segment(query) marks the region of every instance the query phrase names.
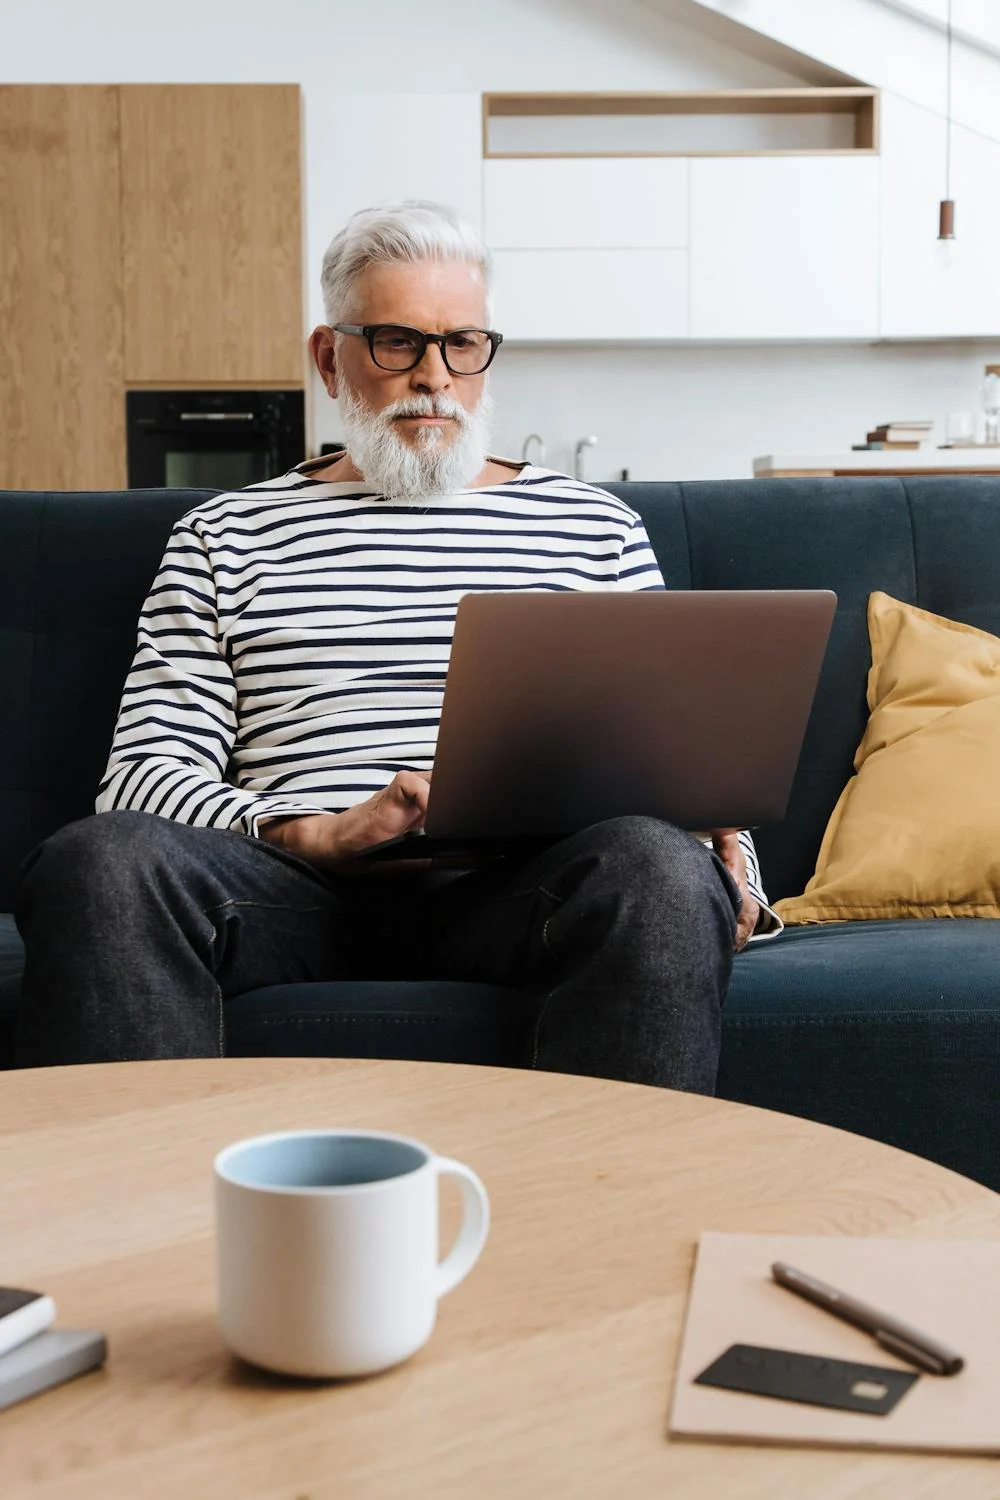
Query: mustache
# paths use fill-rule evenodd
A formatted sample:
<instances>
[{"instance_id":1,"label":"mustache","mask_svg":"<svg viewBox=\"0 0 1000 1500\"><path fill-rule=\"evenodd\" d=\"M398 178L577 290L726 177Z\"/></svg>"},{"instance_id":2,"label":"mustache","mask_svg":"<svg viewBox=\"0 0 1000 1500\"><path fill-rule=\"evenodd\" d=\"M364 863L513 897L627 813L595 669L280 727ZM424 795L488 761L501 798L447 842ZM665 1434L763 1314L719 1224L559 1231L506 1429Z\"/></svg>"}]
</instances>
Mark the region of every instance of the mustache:
<instances>
[{"instance_id":1,"label":"mustache","mask_svg":"<svg viewBox=\"0 0 1000 1500\"><path fill-rule=\"evenodd\" d=\"M463 426L467 426L471 416L462 405L452 398L440 393L402 398L381 409L378 414L379 418L386 422L408 417L428 417L451 418Z\"/></svg>"}]
</instances>

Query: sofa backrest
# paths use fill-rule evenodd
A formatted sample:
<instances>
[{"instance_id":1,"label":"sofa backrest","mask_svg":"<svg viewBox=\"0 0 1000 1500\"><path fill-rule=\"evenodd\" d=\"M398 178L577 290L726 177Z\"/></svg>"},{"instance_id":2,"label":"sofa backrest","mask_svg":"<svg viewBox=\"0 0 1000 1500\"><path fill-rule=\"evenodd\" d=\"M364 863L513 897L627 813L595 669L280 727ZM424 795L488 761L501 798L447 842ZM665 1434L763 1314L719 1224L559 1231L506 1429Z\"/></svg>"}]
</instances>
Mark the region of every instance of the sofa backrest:
<instances>
[{"instance_id":1,"label":"sofa backrest","mask_svg":"<svg viewBox=\"0 0 1000 1500\"><path fill-rule=\"evenodd\" d=\"M105 767L123 683L135 649L137 617L160 562L174 520L215 491L156 489L125 492L0 492L0 681L3 685L4 714L0 750L0 910L11 910L20 862L37 843L62 825L92 813L97 785Z\"/></svg>"},{"instance_id":2,"label":"sofa backrest","mask_svg":"<svg viewBox=\"0 0 1000 1500\"><path fill-rule=\"evenodd\" d=\"M853 759L867 721L866 680L871 661L866 612L868 594L877 589L926 609L1000 635L1000 477L930 476L909 478L790 479L680 483L669 485L609 484L643 515L668 588L831 588L839 596L837 612L785 820L754 832L769 899L800 892L813 872L821 839L833 807L853 771ZM768 663L747 660L748 672L767 672Z\"/></svg>"},{"instance_id":3,"label":"sofa backrest","mask_svg":"<svg viewBox=\"0 0 1000 1500\"><path fill-rule=\"evenodd\" d=\"M826 821L848 777L866 718L866 676L870 661L865 610L868 594L875 588L1000 635L1000 478L929 478L745 481L673 484L608 484L642 515L669 588L833 588L840 598L838 612L785 821L755 834L771 899L801 890L812 871ZM0 743L0 909L11 909L19 864L34 845L64 823L89 815L105 764L123 682L134 648L137 617L175 520L216 490L148 490L101 493L0 492L0 674L5 709ZM747 660L747 672L765 673L769 663Z\"/></svg>"}]
</instances>

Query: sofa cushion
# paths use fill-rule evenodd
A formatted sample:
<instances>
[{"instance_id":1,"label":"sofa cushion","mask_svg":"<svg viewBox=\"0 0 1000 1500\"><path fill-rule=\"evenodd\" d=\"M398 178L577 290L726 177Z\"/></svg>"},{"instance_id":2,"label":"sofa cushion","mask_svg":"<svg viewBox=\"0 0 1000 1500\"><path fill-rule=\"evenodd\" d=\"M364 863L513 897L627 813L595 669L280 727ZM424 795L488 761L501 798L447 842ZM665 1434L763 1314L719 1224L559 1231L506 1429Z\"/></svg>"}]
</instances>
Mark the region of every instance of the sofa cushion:
<instances>
[{"instance_id":1,"label":"sofa cushion","mask_svg":"<svg viewBox=\"0 0 1000 1500\"><path fill-rule=\"evenodd\" d=\"M718 1094L727 1098L810 1118L904 1147L1000 1189L1000 1155L996 1145L1000 1121L1000 922L968 918L885 921L881 920L791 928L767 943L753 944L736 958L725 1014Z\"/></svg>"},{"instance_id":2,"label":"sofa cushion","mask_svg":"<svg viewBox=\"0 0 1000 1500\"><path fill-rule=\"evenodd\" d=\"M818 855L816 871L802 895L776 904L786 923L905 917L1000 917L1000 798L997 793L997 769L1000 764L1000 637L917 608L875 590L867 606L873 665L868 675L869 721L855 758L856 774L849 780L833 812Z\"/></svg>"},{"instance_id":3,"label":"sofa cushion","mask_svg":"<svg viewBox=\"0 0 1000 1500\"><path fill-rule=\"evenodd\" d=\"M516 1066L523 1062L537 1002L525 992L470 983L422 982L333 982L278 985L250 991L226 1002L226 1054L234 1056L324 1056L400 1058ZM14 1021L20 997L24 949L12 915L0 913L0 1068L12 1066Z\"/></svg>"},{"instance_id":4,"label":"sofa cushion","mask_svg":"<svg viewBox=\"0 0 1000 1500\"><path fill-rule=\"evenodd\" d=\"M338 981L271 986L248 992L227 1002L225 1016L228 1055L238 1056L273 1055L393 1058L516 1066L523 1063L537 1002L528 993L485 985L445 981L375 982Z\"/></svg>"}]
</instances>

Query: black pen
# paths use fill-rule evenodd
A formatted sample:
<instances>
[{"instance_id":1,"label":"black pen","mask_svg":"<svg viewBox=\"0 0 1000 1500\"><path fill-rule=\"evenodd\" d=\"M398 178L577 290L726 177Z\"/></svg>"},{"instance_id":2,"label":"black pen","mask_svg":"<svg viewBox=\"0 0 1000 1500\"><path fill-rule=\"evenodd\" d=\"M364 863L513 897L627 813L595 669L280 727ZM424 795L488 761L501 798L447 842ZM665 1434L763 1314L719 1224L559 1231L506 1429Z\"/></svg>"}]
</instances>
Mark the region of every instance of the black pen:
<instances>
[{"instance_id":1,"label":"black pen","mask_svg":"<svg viewBox=\"0 0 1000 1500\"><path fill-rule=\"evenodd\" d=\"M799 1295L835 1316L839 1317L871 1334L879 1345L910 1363L935 1374L952 1376L965 1366L962 1357L936 1340L893 1317L785 1263L775 1262L771 1268L774 1279L781 1286Z\"/></svg>"}]
</instances>

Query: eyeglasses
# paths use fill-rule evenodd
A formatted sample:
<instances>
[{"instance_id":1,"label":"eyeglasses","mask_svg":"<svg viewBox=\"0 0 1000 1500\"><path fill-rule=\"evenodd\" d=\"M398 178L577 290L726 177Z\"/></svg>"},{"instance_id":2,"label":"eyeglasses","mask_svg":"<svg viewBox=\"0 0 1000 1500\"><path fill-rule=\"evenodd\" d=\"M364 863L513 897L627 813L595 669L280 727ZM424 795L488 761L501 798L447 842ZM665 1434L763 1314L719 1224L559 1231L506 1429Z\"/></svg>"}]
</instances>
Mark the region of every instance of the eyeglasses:
<instances>
[{"instance_id":1,"label":"eyeglasses","mask_svg":"<svg viewBox=\"0 0 1000 1500\"><path fill-rule=\"evenodd\" d=\"M487 370L504 336L496 331L479 329L462 329L442 334L431 334L403 325L378 324L360 325L338 323L332 326L338 332L364 337L367 341L373 362L381 369L403 373L414 368L423 360L429 342L437 344L448 370L455 375L475 375Z\"/></svg>"}]
</instances>

